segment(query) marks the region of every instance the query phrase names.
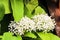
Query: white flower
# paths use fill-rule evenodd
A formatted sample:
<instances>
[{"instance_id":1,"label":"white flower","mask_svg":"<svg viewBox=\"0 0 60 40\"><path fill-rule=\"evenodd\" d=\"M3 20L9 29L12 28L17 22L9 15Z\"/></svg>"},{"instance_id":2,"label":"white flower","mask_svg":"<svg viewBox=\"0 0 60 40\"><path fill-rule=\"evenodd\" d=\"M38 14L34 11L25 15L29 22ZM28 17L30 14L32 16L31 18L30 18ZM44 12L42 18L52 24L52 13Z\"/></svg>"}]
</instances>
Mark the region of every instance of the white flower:
<instances>
[{"instance_id":1,"label":"white flower","mask_svg":"<svg viewBox=\"0 0 60 40\"><path fill-rule=\"evenodd\" d=\"M51 20L51 16L50 18L47 14L42 14L40 15L35 15L33 18L33 19L36 24L37 30L49 31L54 29L55 27L55 22L52 18Z\"/></svg>"},{"instance_id":2,"label":"white flower","mask_svg":"<svg viewBox=\"0 0 60 40\"><path fill-rule=\"evenodd\" d=\"M19 26L16 22L12 21L11 22L8 27L9 27L10 32L14 32L12 33L23 35L24 34L23 27L19 27Z\"/></svg>"},{"instance_id":3,"label":"white flower","mask_svg":"<svg viewBox=\"0 0 60 40\"><path fill-rule=\"evenodd\" d=\"M19 33L17 34L23 35L25 31L27 32L36 31L35 22L29 18L25 16L26 17L24 17L18 22L11 21L10 26L9 24L10 30L10 31L16 34Z\"/></svg>"},{"instance_id":4,"label":"white flower","mask_svg":"<svg viewBox=\"0 0 60 40\"><path fill-rule=\"evenodd\" d=\"M35 22L29 18L25 16L25 17L22 18L19 23L19 26L24 28L24 30L30 31L34 30L32 31L36 31L35 28Z\"/></svg>"}]
</instances>

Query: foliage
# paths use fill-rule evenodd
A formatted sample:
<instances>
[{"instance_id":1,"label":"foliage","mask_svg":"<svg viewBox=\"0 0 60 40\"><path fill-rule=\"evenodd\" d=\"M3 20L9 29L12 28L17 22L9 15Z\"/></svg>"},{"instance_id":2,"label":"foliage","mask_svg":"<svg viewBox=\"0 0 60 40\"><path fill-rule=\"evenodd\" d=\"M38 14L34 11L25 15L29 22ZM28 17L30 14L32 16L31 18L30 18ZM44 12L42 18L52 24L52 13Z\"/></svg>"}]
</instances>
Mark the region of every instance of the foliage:
<instances>
[{"instance_id":1,"label":"foliage","mask_svg":"<svg viewBox=\"0 0 60 40\"><path fill-rule=\"evenodd\" d=\"M3 19L5 11L4 6L3 4L0 4L0 21Z\"/></svg>"},{"instance_id":2,"label":"foliage","mask_svg":"<svg viewBox=\"0 0 60 40\"><path fill-rule=\"evenodd\" d=\"M25 36L26 37L34 38L34 40L37 40L38 39L38 40L60 40L60 38L55 35L51 33L43 33L43 32L37 32L37 34L38 34L39 38L36 38L36 36L34 36L34 34L31 33L27 33ZM17 35L17 36L13 36L13 33L10 33L10 32L5 32L3 35L3 36L0 35L0 38L1 40L22 40L22 37L20 35ZM29 36L30 35L30 36ZM34 37L35 37L35 38Z\"/></svg>"},{"instance_id":3,"label":"foliage","mask_svg":"<svg viewBox=\"0 0 60 40\"><path fill-rule=\"evenodd\" d=\"M55 35L51 33L49 33L37 32L37 33L42 40L60 40L60 38Z\"/></svg>"},{"instance_id":4,"label":"foliage","mask_svg":"<svg viewBox=\"0 0 60 40\"><path fill-rule=\"evenodd\" d=\"M1 3L4 5L5 9L5 14L7 14L11 13L10 10L10 6L9 8L10 4L9 6L9 0L0 0L0 4Z\"/></svg>"},{"instance_id":5,"label":"foliage","mask_svg":"<svg viewBox=\"0 0 60 40\"><path fill-rule=\"evenodd\" d=\"M35 15L43 13L41 14L45 14L46 13L44 9L42 9L39 5L35 10Z\"/></svg>"},{"instance_id":6,"label":"foliage","mask_svg":"<svg viewBox=\"0 0 60 40\"><path fill-rule=\"evenodd\" d=\"M38 3L38 0L0 0L0 22L3 20L4 20L4 15L7 15L8 14L9 15L9 13L14 15L13 16L12 19L14 19L15 22L18 22L23 16L27 16L31 18L32 16L43 13L44 14L46 13L45 10L39 6L38 6L39 3ZM34 34L33 32L29 32L24 35L23 37L27 37L27 38L26 38L27 40L31 40L31 37L33 40L60 40L60 38L55 35L51 33L35 32ZM4 32L2 36L0 35L0 40L24 40L22 39L22 36L19 35L16 35L15 37L13 33L7 32L4 31L5 33ZM7 25L10 23L10 20L6 21L6 18L5 21L2 22L5 22L5 21L9 23L0 23L1 24L5 26L2 26L2 28L4 28L4 30L7 30L5 28L6 25L5 24L7 24ZM8 19L9 17L7 17ZM1 30L2 32L3 30ZM28 37L30 37L28 38ZM11 15L12 16L12 15ZM9 22L8 21L9 21ZM27 38L28 38L28 39ZM30 38L30 39L29 39Z\"/></svg>"},{"instance_id":7,"label":"foliage","mask_svg":"<svg viewBox=\"0 0 60 40\"><path fill-rule=\"evenodd\" d=\"M33 0L27 1L25 0L25 4L26 8L24 8L28 10L26 12L25 10L25 15L29 17L33 16L32 15L32 13L34 10L38 5L38 0Z\"/></svg>"},{"instance_id":8,"label":"foliage","mask_svg":"<svg viewBox=\"0 0 60 40\"><path fill-rule=\"evenodd\" d=\"M31 32L27 32L24 36L26 37L37 38L36 34L35 36L34 33Z\"/></svg>"},{"instance_id":9,"label":"foliage","mask_svg":"<svg viewBox=\"0 0 60 40\"><path fill-rule=\"evenodd\" d=\"M7 32L2 35L4 36L0 36L1 39L2 37L2 40L22 40L22 38L21 37L17 35L18 36L13 36L13 34L9 32Z\"/></svg>"},{"instance_id":10,"label":"foliage","mask_svg":"<svg viewBox=\"0 0 60 40\"><path fill-rule=\"evenodd\" d=\"M13 12L14 20L17 21L18 21L23 17L24 13L24 7L23 0L10 0Z\"/></svg>"}]
</instances>

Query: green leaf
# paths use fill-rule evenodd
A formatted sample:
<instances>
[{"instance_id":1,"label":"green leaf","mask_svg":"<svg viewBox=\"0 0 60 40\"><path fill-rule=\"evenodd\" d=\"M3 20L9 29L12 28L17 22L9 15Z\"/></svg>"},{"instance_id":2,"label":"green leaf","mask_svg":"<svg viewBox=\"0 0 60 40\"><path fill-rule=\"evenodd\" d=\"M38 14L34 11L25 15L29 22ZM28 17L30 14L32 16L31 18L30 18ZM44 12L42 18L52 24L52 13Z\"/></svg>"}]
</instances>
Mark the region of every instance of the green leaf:
<instances>
[{"instance_id":1,"label":"green leaf","mask_svg":"<svg viewBox=\"0 0 60 40\"><path fill-rule=\"evenodd\" d=\"M32 12L38 5L38 0L30 0L26 5L26 1L25 0L25 4L28 9L28 10Z\"/></svg>"},{"instance_id":2,"label":"green leaf","mask_svg":"<svg viewBox=\"0 0 60 40\"><path fill-rule=\"evenodd\" d=\"M36 38L36 40L43 40L40 38Z\"/></svg>"},{"instance_id":3,"label":"green leaf","mask_svg":"<svg viewBox=\"0 0 60 40\"><path fill-rule=\"evenodd\" d=\"M17 40L17 37L13 36L12 39L13 40Z\"/></svg>"},{"instance_id":4,"label":"green leaf","mask_svg":"<svg viewBox=\"0 0 60 40\"><path fill-rule=\"evenodd\" d=\"M0 35L0 38L4 37Z\"/></svg>"},{"instance_id":5,"label":"green leaf","mask_svg":"<svg viewBox=\"0 0 60 40\"><path fill-rule=\"evenodd\" d=\"M12 36L12 40L22 40L21 36L17 36L16 38L16 36Z\"/></svg>"},{"instance_id":6,"label":"green leaf","mask_svg":"<svg viewBox=\"0 0 60 40\"><path fill-rule=\"evenodd\" d=\"M39 6L35 9L35 14L46 14L45 10Z\"/></svg>"},{"instance_id":7,"label":"green leaf","mask_svg":"<svg viewBox=\"0 0 60 40\"><path fill-rule=\"evenodd\" d=\"M18 35L17 36L17 40L22 40L22 37Z\"/></svg>"},{"instance_id":8,"label":"green leaf","mask_svg":"<svg viewBox=\"0 0 60 40\"><path fill-rule=\"evenodd\" d=\"M26 37L37 38L37 37L34 33L30 32L27 32L24 36Z\"/></svg>"},{"instance_id":9,"label":"green leaf","mask_svg":"<svg viewBox=\"0 0 60 40\"><path fill-rule=\"evenodd\" d=\"M37 33L42 40L51 40L49 36L49 34L41 32L40 32L38 33Z\"/></svg>"},{"instance_id":10,"label":"green leaf","mask_svg":"<svg viewBox=\"0 0 60 40\"><path fill-rule=\"evenodd\" d=\"M3 34L3 36L2 40L12 40L12 33L7 32Z\"/></svg>"},{"instance_id":11,"label":"green leaf","mask_svg":"<svg viewBox=\"0 0 60 40\"><path fill-rule=\"evenodd\" d=\"M24 7L23 0L10 0L11 2L11 3L13 14L14 19L16 22L20 20L24 15Z\"/></svg>"},{"instance_id":12,"label":"green leaf","mask_svg":"<svg viewBox=\"0 0 60 40\"><path fill-rule=\"evenodd\" d=\"M20 36L13 36L13 33L7 32L3 34L2 40L22 40L22 37Z\"/></svg>"},{"instance_id":13,"label":"green leaf","mask_svg":"<svg viewBox=\"0 0 60 40\"><path fill-rule=\"evenodd\" d=\"M60 38L55 35L51 33L49 33L37 32L37 33L42 40L60 40Z\"/></svg>"},{"instance_id":14,"label":"green leaf","mask_svg":"<svg viewBox=\"0 0 60 40\"><path fill-rule=\"evenodd\" d=\"M27 17L31 18L32 16L31 12L30 12L26 6L24 8L24 13Z\"/></svg>"},{"instance_id":15,"label":"green leaf","mask_svg":"<svg viewBox=\"0 0 60 40\"><path fill-rule=\"evenodd\" d=\"M51 33L49 33L49 35L51 39L52 40L60 40L60 38L57 36Z\"/></svg>"},{"instance_id":16,"label":"green leaf","mask_svg":"<svg viewBox=\"0 0 60 40\"><path fill-rule=\"evenodd\" d=\"M5 9L3 4L0 4L0 22L3 18L5 13Z\"/></svg>"},{"instance_id":17,"label":"green leaf","mask_svg":"<svg viewBox=\"0 0 60 40\"><path fill-rule=\"evenodd\" d=\"M25 7L26 5L25 11L25 15L29 17L33 16L32 15L33 10L38 6L38 0L33 0L27 1L29 0L25 1L27 0L23 1L25 2ZM26 11L26 9L27 9L27 10Z\"/></svg>"},{"instance_id":18,"label":"green leaf","mask_svg":"<svg viewBox=\"0 0 60 40\"><path fill-rule=\"evenodd\" d=\"M0 4L1 3L4 5L5 9L5 14L11 13L10 12L10 7L9 9L10 4L9 6L9 0L0 0Z\"/></svg>"},{"instance_id":19,"label":"green leaf","mask_svg":"<svg viewBox=\"0 0 60 40\"><path fill-rule=\"evenodd\" d=\"M3 34L3 36L2 40L12 40L12 33L7 32Z\"/></svg>"}]
</instances>

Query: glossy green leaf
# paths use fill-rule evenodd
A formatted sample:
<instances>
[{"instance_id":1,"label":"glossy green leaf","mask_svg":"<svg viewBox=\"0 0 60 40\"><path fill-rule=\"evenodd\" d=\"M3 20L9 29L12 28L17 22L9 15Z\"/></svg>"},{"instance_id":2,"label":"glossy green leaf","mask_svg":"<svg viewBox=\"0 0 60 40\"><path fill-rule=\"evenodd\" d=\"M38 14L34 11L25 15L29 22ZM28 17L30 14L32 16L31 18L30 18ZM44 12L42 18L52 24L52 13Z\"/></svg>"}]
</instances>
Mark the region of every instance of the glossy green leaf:
<instances>
[{"instance_id":1,"label":"glossy green leaf","mask_svg":"<svg viewBox=\"0 0 60 40\"><path fill-rule=\"evenodd\" d=\"M24 16L24 7L23 0L9 0L11 1L11 5L13 13L14 20L17 22L18 21Z\"/></svg>"},{"instance_id":2,"label":"glossy green leaf","mask_svg":"<svg viewBox=\"0 0 60 40\"><path fill-rule=\"evenodd\" d=\"M28 10L25 10L25 15L29 17L33 16L32 15L33 10L38 6L38 0L32 0L28 1L29 0L25 1L24 0L26 8L24 8Z\"/></svg>"},{"instance_id":3,"label":"glossy green leaf","mask_svg":"<svg viewBox=\"0 0 60 40\"><path fill-rule=\"evenodd\" d=\"M27 32L24 36L26 37L37 38L37 37L34 33L30 32Z\"/></svg>"},{"instance_id":4,"label":"glossy green leaf","mask_svg":"<svg viewBox=\"0 0 60 40\"><path fill-rule=\"evenodd\" d=\"M3 36L2 40L12 40L12 33L7 32L3 34Z\"/></svg>"},{"instance_id":5,"label":"glossy green leaf","mask_svg":"<svg viewBox=\"0 0 60 40\"><path fill-rule=\"evenodd\" d=\"M13 34L9 32L7 32L3 34L2 40L22 40L21 36L13 36Z\"/></svg>"},{"instance_id":6,"label":"glossy green leaf","mask_svg":"<svg viewBox=\"0 0 60 40\"><path fill-rule=\"evenodd\" d=\"M17 36L12 36L12 40L21 40L23 39L19 36L15 37Z\"/></svg>"},{"instance_id":7,"label":"glossy green leaf","mask_svg":"<svg viewBox=\"0 0 60 40\"><path fill-rule=\"evenodd\" d=\"M17 36L17 40L22 40L22 37L18 35Z\"/></svg>"},{"instance_id":8,"label":"glossy green leaf","mask_svg":"<svg viewBox=\"0 0 60 40\"><path fill-rule=\"evenodd\" d=\"M31 12L29 11L27 7L24 7L24 13L27 17L31 18L32 16Z\"/></svg>"},{"instance_id":9,"label":"glossy green leaf","mask_svg":"<svg viewBox=\"0 0 60 40\"><path fill-rule=\"evenodd\" d=\"M38 0L30 0L26 5L26 1L25 0L25 4L28 9L28 10L32 12L35 8L36 7L38 6Z\"/></svg>"},{"instance_id":10,"label":"glossy green leaf","mask_svg":"<svg viewBox=\"0 0 60 40\"><path fill-rule=\"evenodd\" d=\"M48 34L46 33L41 32L37 33L42 40L51 40Z\"/></svg>"},{"instance_id":11,"label":"glossy green leaf","mask_svg":"<svg viewBox=\"0 0 60 40\"><path fill-rule=\"evenodd\" d=\"M12 34L8 32L7 32L3 34L3 36L2 40L12 40Z\"/></svg>"},{"instance_id":12,"label":"glossy green leaf","mask_svg":"<svg viewBox=\"0 0 60 40\"><path fill-rule=\"evenodd\" d=\"M0 22L3 18L5 13L5 9L3 4L0 4Z\"/></svg>"},{"instance_id":13,"label":"glossy green leaf","mask_svg":"<svg viewBox=\"0 0 60 40\"><path fill-rule=\"evenodd\" d=\"M42 40L60 40L60 38L55 35L51 33L47 33L39 32L37 33Z\"/></svg>"},{"instance_id":14,"label":"glossy green leaf","mask_svg":"<svg viewBox=\"0 0 60 40\"><path fill-rule=\"evenodd\" d=\"M13 40L17 40L17 37L13 36L12 39Z\"/></svg>"},{"instance_id":15,"label":"glossy green leaf","mask_svg":"<svg viewBox=\"0 0 60 40\"><path fill-rule=\"evenodd\" d=\"M5 14L11 13L10 12L10 7L9 9L10 3L9 5L9 0L0 0L0 4L1 3L4 5L5 9Z\"/></svg>"},{"instance_id":16,"label":"glossy green leaf","mask_svg":"<svg viewBox=\"0 0 60 40\"><path fill-rule=\"evenodd\" d=\"M46 14L45 10L39 6L35 9L35 14Z\"/></svg>"},{"instance_id":17,"label":"glossy green leaf","mask_svg":"<svg viewBox=\"0 0 60 40\"><path fill-rule=\"evenodd\" d=\"M27 6L28 10L32 12L35 8L36 7L38 6L38 0L30 0L30 1L27 5L26 3L26 8Z\"/></svg>"},{"instance_id":18,"label":"glossy green leaf","mask_svg":"<svg viewBox=\"0 0 60 40\"><path fill-rule=\"evenodd\" d=\"M60 38L57 36L51 33L49 33L49 35L51 39L52 40L60 40Z\"/></svg>"}]
</instances>

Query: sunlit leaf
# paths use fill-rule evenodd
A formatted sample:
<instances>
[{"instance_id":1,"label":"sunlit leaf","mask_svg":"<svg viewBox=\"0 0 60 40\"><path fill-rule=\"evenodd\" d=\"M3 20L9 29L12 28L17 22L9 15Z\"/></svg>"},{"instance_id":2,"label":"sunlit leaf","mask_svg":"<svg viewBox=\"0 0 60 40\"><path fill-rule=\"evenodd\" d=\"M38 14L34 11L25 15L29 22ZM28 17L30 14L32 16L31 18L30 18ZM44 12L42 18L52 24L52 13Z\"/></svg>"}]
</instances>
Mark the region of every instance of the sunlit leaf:
<instances>
[{"instance_id":1,"label":"sunlit leaf","mask_svg":"<svg viewBox=\"0 0 60 40\"><path fill-rule=\"evenodd\" d=\"M16 38L16 36L12 36L12 40L22 40L21 36L17 36Z\"/></svg>"},{"instance_id":2,"label":"sunlit leaf","mask_svg":"<svg viewBox=\"0 0 60 40\"><path fill-rule=\"evenodd\" d=\"M42 40L50 40L50 38L48 34L46 33L40 32L38 33L37 33Z\"/></svg>"},{"instance_id":3,"label":"sunlit leaf","mask_svg":"<svg viewBox=\"0 0 60 40\"><path fill-rule=\"evenodd\" d=\"M12 39L13 40L17 40L17 37L13 36Z\"/></svg>"},{"instance_id":4,"label":"sunlit leaf","mask_svg":"<svg viewBox=\"0 0 60 40\"><path fill-rule=\"evenodd\" d=\"M9 32L7 32L3 34L2 40L22 40L22 37L20 36L13 36L13 34Z\"/></svg>"},{"instance_id":5,"label":"sunlit leaf","mask_svg":"<svg viewBox=\"0 0 60 40\"><path fill-rule=\"evenodd\" d=\"M24 36L26 37L37 38L35 34L31 32L27 32Z\"/></svg>"},{"instance_id":6,"label":"sunlit leaf","mask_svg":"<svg viewBox=\"0 0 60 40\"><path fill-rule=\"evenodd\" d=\"M26 4L25 4L28 9L28 10L32 12L34 9L34 8L38 6L38 0L31 0Z\"/></svg>"},{"instance_id":7,"label":"sunlit leaf","mask_svg":"<svg viewBox=\"0 0 60 40\"><path fill-rule=\"evenodd\" d=\"M22 37L18 35L17 36L17 40L22 40Z\"/></svg>"},{"instance_id":8,"label":"sunlit leaf","mask_svg":"<svg viewBox=\"0 0 60 40\"><path fill-rule=\"evenodd\" d=\"M18 21L23 17L24 13L24 7L23 0L10 0L11 2L12 9L13 13L14 20L17 22Z\"/></svg>"},{"instance_id":9,"label":"sunlit leaf","mask_svg":"<svg viewBox=\"0 0 60 40\"><path fill-rule=\"evenodd\" d=\"M29 17L33 16L32 15L33 10L38 6L38 0L31 0L27 1L25 0L25 4L26 8L28 11L25 10L25 15ZM27 12L28 12L28 13L27 14Z\"/></svg>"},{"instance_id":10,"label":"sunlit leaf","mask_svg":"<svg viewBox=\"0 0 60 40\"><path fill-rule=\"evenodd\" d=\"M35 14L46 14L45 10L39 6L35 9Z\"/></svg>"},{"instance_id":11,"label":"sunlit leaf","mask_svg":"<svg viewBox=\"0 0 60 40\"><path fill-rule=\"evenodd\" d=\"M12 33L7 32L3 34L3 36L2 40L12 40Z\"/></svg>"},{"instance_id":12,"label":"sunlit leaf","mask_svg":"<svg viewBox=\"0 0 60 40\"><path fill-rule=\"evenodd\" d=\"M37 33L42 40L60 40L60 38L55 35L51 33L49 33L37 32Z\"/></svg>"},{"instance_id":13,"label":"sunlit leaf","mask_svg":"<svg viewBox=\"0 0 60 40\"><path fill-rule=\"evenodd\" d=\"M51 39L52 40L60 40L60 38L57 36L51 33L49 33L49 35Z\"/></svg>"}]
</instances>

